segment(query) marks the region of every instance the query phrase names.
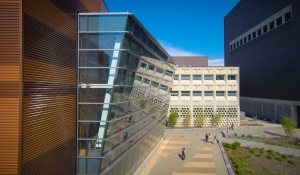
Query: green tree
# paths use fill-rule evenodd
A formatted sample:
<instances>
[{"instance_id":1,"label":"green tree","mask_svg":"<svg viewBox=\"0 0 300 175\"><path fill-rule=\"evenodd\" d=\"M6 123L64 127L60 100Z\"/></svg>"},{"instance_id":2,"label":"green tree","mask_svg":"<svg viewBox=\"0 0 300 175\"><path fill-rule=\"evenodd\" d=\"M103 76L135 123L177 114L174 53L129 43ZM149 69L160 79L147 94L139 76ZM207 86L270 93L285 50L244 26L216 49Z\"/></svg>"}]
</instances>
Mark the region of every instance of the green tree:
<instances>
[{"instance_id":1,"label":"green tree","mask_svg":"<svg viewBox=\"0 0 300 175\"><path fill-rule=\"evenodd\" d=\"M141 101L140 99L137 103L140 108L145 108L146 104L145 100L143 98Z\"/></svg>"},{"instance_id":2,"label":"green tree","mask_svg":"<svg viewBox=\"0 0 300 175\"><path fill-rule=\"evenodd\" d=\"M169 125L173 127L175 126L177 122L179 117L178 112L171 112L169 116L168 121Z\"/></svg>"},{"instance_id":3,"label":"green tree","mask_svg":"<svg viewBox=\"0 0 300 175\"><path fill-rule=\"evenodd\" d=\"M196 121L195 124L196 127L203 127L204 125L204 120L206 117L206 116L204 112L199 112L195 118Z\"/></svg>"},{"instance_id":4,"label":"green tree","mask_svg":"<svg viewBox=\"0 0 300 175\"><path fill-rule=\"evenodd\" d=\"M191 118L191 113L188 111L184 118L184 123L185 127L189 127L190 126Z\"/></svg>"},{"instance_id":5,"label":"green tree","mask_svg":"<svg viewBox=\"0 0 300 175\"><path fill-rule=\"evenodd\" d=\"M284 131L289 137L293 137L294 133L294 129L295 129L297 125L296 124L292 119L293 118L285 116L282 120L281 122L283 129L284 127Z\"/></svg>"},{"instance_id":6,"label":"green tree","mask_svg":"<svg viewBox=\"0 0 300 175\"><path fill-rule=\"evenodd\" d=\"M222 113L218 112L219 113L215 112L212 117L211 121L213 125L213 126L217 127L220 122L222 117Z\"/></svg>"}]
</instances>

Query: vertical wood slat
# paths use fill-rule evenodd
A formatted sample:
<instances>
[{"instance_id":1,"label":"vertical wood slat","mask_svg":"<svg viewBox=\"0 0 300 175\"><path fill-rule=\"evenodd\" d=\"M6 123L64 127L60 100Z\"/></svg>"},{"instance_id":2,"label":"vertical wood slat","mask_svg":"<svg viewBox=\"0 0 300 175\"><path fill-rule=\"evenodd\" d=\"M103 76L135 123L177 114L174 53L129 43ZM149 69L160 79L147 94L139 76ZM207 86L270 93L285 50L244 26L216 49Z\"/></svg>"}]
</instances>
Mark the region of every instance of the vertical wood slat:
<instances>
[{"instance_id":1,"label":"vertical wood slat","mask_svg":"<svg viewBox=\"0 0 300 175\"><path fill-rule=\"evenodd\" d=\"M21 73L22 45L21 26L22 20L21 13L22 9L21 5L21 1L15 0L8 1L6 0L0 0L0 174L19 174L19 158L20 150L19 152L20 144L20 118L22 87Z\"/></svg>"}]
</instances>

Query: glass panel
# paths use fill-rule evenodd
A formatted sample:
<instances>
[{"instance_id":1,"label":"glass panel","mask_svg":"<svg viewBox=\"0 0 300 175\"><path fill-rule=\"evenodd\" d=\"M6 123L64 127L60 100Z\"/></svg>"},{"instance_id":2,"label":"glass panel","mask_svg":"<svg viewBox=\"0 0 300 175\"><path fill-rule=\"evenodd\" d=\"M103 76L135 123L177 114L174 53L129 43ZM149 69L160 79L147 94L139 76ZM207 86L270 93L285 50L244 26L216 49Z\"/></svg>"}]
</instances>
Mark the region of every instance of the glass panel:
<instances>
[{"instance_id":1,"label":"glass panel","mask_svg":"<svg viewBox=\"0 0 300 175\"><path fill-rule=\"evenodd\" d=\"M79 36L79 45L80 49L114 49L115 47L115 45L122 43L122 41L124 34L118 33L108 33L110 34L104 33L80 33Z\"/></svg>"},{"instance_id":2,"label":"glass panel","mask_svg":"<svg viewBox=\"0 0 300 175\"><path fill-rule=\"evenodd\" d=\"M103 105L101 104L80 104L78 105L79 111L79 120L99 120L100 122L102 113Z\"/></svg>"},{"instance_id":3,"label":"glass panel","mask_svg":"<svg viewBox=\"0 0 300 175\"><path fill-rule=\"evenodd\" d=\"M224 77L226 76L222 75L216 75L216 80L224 80L225 78Z\"/></svg>"},{"instance_id":4,"label":"glass panel","mask_svg":"<svg viewBox=\"0 0 300 175\"><path fill-rule=\"evenodd\" d=\"M171 96L178 96L178 91L171 91Z\"/></svg>"},{"instance_id":5,"label":"glass panel","mask_svg":"<svg viewBox=\"0 0 300 175\"><path fill-rule=\"evenodd\" d=\"M266 33L268 30L268 26L266 24L263 28L263 32Z\"/></svg>"},{"instance_id":6,"label":"glass panel","mask_svg":"<svg viewBox=\"0 0 300 175\"><path fill-rule=\"evenodd\" d=\"M100 127L100 122L78 122L79 124L78 132L79 138L90 138L97 139L98 135L99 125Z\"/></svg>"},{"instance_id":7,"label":"glass panel","mask_svg":"<svg viewBox=\"0 0 300 175\"><path fill-rule=\"evenodd\" d=\"M285 22L289 21L290 19L291 21L291 12L289 12L284 15L285 17Z\"/></svg>"},{"instance_id":8,"label":"glass panel","mask_svg":"<svg viewBox=\"0 0 300 175\"><path fill-rule=\"evenodd\" d=\"M86 15L82 16L79 16L80 25L79 26L79 31L87 31L87 28L88 24L87 26L88 21L87 23L88 19Z\"/></svg>"},{"instance_id":9,"label":"glass panel","mask_svg":"<svg viewBox=\"0 0 300 175\"><path fill-rule=\"evenodd\" d=\"M213 75L205 75L204 78L204 80L213 80Z\"/></svg>"},{"instance_id":10,"label":"glass panel","mask_svg":"<svg viewBox=\"0 0 300 175\"><path fill-rule=\"evenodd\" d=\"M157 67L156 72L163 74L163 69L158 68Z\"/></svg>"},{"instance_id":11,"label":"glass panel","mask_svg":"<svg viewBox=\"0 0 300 175\"><path fill-rule=\"evenodd\" d=\"M213 96L213 91L205 91L204 94L204 96Z\"/></svg>"},{"instance_id":12,"label":"glass panel","mask_svg":"<svg viewBox=\"0 0 300 175\"><path fill-rule=\"evenodd\" d=\"M104 98L106 93L106 89L108 92L112 89L98 88L94 88L90 87L92 88L79 88L79 92L80 96L79 98L79 102L87 102L98 103L102 103L104 102Z\"/></svg>"},{"instance_id":13,"label":"glass panel","mask_svg":"<svg viewBox=\"0 0 300 175\"><path fill-rule=\"evenodd\" d=\"M164 85L161 84L160 89L161 89L165 91L169 90L168 89L168 87Z\"/></svg>"},{"instance_id":14,"label":"glass panel","mask_svg":"<svg viewBox=\"0 0 300 175\"><path fill-rule=\"evenodd\" d=\"M228 96L236 96L236 91L228 91Z\"/></svg>"},{"instance_id":15,"label":"glass panel","mask_svg":"<svg viewBox=\"0 0 300 175\"><path fill-rule=\"evenodd\" d=\"M149 65L149 68L147 69L154 71L154 67L155 68L153 65Z\"/></svg>"},{"instance_id":16,"label":"glass panel","mask_svg":"<svg viewBox=\"0 0 300 175\"><path fill-rule=\"evenodd\" d=\"M201 91L193 91L193 96L201 96Z\"/></svg>"},{"instance_id":17,"label":"glass panel","mask_svg":"<svg viewBox=\"0 0 300 175\"><path fill-rule=\"evenodd\" d=\"M96 143L101 141L100 140L96 141L98 140L79 140L78 143L78 156L89 156L100 157L101 155L101 148L96 146L98 146L101 145Z\"/></svg>"},{"instance_id":18,"label":"glass panel","mask_svg":"<svg viewBox=\"0 0 300 175\"><path fill-rule=\"evenodd\" d=\"M127 91L128 88L131 88L129 87L125 87L119 86L121 87L116 86L113 88L114 92L113 90L113 95L112 102L116 102L127 101L129 99L129 95Z\"/></svg>"},{"instance_id":19,"label":"glass panel","mask_svg":"<svg viewBox=\"0 0 300 175\"><path fill-rule=\"evenodd\" d=\"M88 30L91 31L124 31L127 18L127 15L91 15L89 16L88 17Z\"/></svg>"},{"instance_id":20,"label":"glass panel","mask_svg":"<svg viewBox=\"0 0 300 175\"><path fill-rule=\"evenodd\" d=\"M261 34L261 29L259 29L257 31L259 37Z\"/></svg>"},{"instance_id":21,"label":"glass panel","mask_svg":"<svg viewBox=\"0 0 300 175\"><path fill-rule=\"evenodd\" d=\"M190 75L181 75L181 80L190 80Z\"/></svg>"},{"instance_id":22,"label":"glass panel","mask_svg":"<svg viewBox=\"0 0 300 175\"><path fill-rule=\"evenodd\" d=\"M142 62L140 67L146 68L147 66L147 64Z\"/></svg>"},{"instance_id":23,"label":"glass panel","mask_svg":"<svg viewBox=\"0 0 300 175\"><path fill-rule=\"evenodd\" d=\"M269 23L269 28L270 30L274 28L274 21L273 21Z\"/></svg>"},{"instance_id":24,"label":"glass panel","mask_svg":"<svg viewBox=\"0 0 300 175\"><path fill-rule=\"evenodd\" d=\"M201 75L193 75L193 80L201 80Z\"/></svg>"},{"instance_id":25,"label":"glass panel","mask_svg":"<svg viewBox=\"0 0 300 175\"><path fill-rule=\"evenodd\" d=\"M119 67L125 68L126 69L128 65L128 60L129 54L125 52L122 52L120 60Z\"/></svg>"},{"instance_id":26,"label":"glass panel","mask_svg":"<svg viewBox=\"0 0 300 175\"><path fill-rule=\"evenodd\" d=\"M108 67L110 66L110 62L112 54L113 51L80 51L79 54L79 66L82 67Z\"/></svg>"},{"instance_id":27,"label":"glass panel","mask_svg":"<svg viewBox=\"0 0 300 175\"><path fill-rule=\"evenodd\" d=\"M280 17L276 19L277 23L277 27L278 26L282 24L282 17Z\"/></svg>"},{"instance_id":28,"label":"glass panel","mask_svg":"<svg viewBox=\"0 0 300 175\"><path fill-rule=\"evenodd\" d=\"M150 82L150 80L145 78L144 79L144 83L149 84Z\"/></svg>"},{"instance_id":29,"label":"glass panel","mask_svg":"<svg viewBox=\"0 0 300 175\"><path fill-rule=\"evenodd\" d=\"M171 76L173 76L173 71L167 70L166 71L166 75Z\"/></svg>"},{"instance_id":30,"label":"glass panel","mask_svg":"<svg viewBox=\"0 0 300 175\"><path fill-rule=\"evenodd\" d=\"M80 68L79 71L79 83L82 84L106 84L108 83L109 71L111 69L107 68Z\"/></svg>"},{"instance_id":31,"label":"glass panel","mask_svg":"<svg viewBox=\"0 0 300 175\"><path fill-rule=\"evenodd\" d=\"M153 81L151 84L153 87L158 87L159 85L159 83Z\"/></svg>"},{"instance_id":32,"label":"glass panel","mask_svg":"<svg viewBox=\"0 0 300 175\"><path fill-rule=\"evenodd\" d=\"M236 75L228 75L228 80L236 80Z\"/></svg>"},{"instance_id":33,"label":"glass panel","mask_svg":"<svg viewBox=\"0 0 300 175\"><path fill-rule=\"evenodd\" d=\"M181 96L190 96L190 91L181 91Z\"/></svg>"},{"instance_id":34,"label":"glass panel","mask_svg":"<svg viewBox=\"0 0 300 175\"><path fill-rule=\"evenodd\" d=\"M224 96L224 91L216 91L216 96Z\"/></svg>"},{"instance_id":35,"label":"glass panel","mask_svg":"<svg viewBox=\"0 0 300 175\"><path fill-rule=\"evenodd\" d=\"M178 80L178 75L174 75L174 80Z\"/></svg>"},{"instance_id":36,"label":"glass panel","mask_svg":"<svg viewBox=\"0 0 300 175\"><path fill-rule=\"evenodd\" d=\"M136 80L141 81L142 79L142 77L138 76L136 76Z\"/></svg>"},{"instance_id":37,"label":"glass panel","mask_svg":"<svg viewBox=\"0 0 300 175\"><path fill-rule=\"evenodd\" d=\"M129 55L128 68L126 69L131 69L129 70L136 71L137 70L138 62L139 64L139 59L131 55Z\"/></svg>"}]
</instances>

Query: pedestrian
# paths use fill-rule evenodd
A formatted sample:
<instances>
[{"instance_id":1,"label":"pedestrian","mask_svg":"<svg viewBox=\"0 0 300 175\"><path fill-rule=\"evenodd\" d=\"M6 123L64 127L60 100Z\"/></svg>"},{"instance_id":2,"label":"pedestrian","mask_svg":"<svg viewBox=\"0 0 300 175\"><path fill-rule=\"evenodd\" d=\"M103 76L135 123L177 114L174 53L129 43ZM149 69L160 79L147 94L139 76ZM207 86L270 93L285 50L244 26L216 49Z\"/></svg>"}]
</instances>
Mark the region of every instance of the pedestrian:
<instances>
[{"instance_id":1,"label":"pedestrian","mask_svg":"<svg viewBox=\"0 0 300 175\"><path fill-rule=\"evenodd\" d=\"M126 140L128 136L128 132L126 132L124 136L124 140Z\"/></svg>"},{"instance_id":2,"label":"pedestrian","mask_svg":"<svg viewBox=\"0 0 300 175\"><path fill-rule=\"evenodd\" d=\"M211 140L211 136L209 132L208 139L210 143L212 143Z\"/></svg>"},{"instance_id":3,"label":"pedestrian","mask_svg":"<svg viewBox=\"0 0 300 175\"><path fill-rule=\"evenodd\" d=\"M217 138L215 134L214 139L214 145L217 141Z\"/></svg>"},{"instance_id":4,"label":"pedestrian","mask_svg":"<svg viewBox=\"0 0 300 175\"><path fill-rule=\"evenodd\" d=\"M205 142L209 141L208 140L208 134L206 132L205 137Z\"/></svg>"},{"instance_id":5,"label":"pedestrian","mask_svg":"<svg viewBox=\"0 0 300 175\"><path fill-rule=\"evenodd\" d=\"M231 124L231 128L233 131L234 127L234 123Z\"/></svg>"},{"instance_id":6,"label":"pedestrian","mask_svg":"<svg viewBox=\"0 0 300 175\"><path fill-rule=\"evenodd\" d=\"M184 147L182 150L182 160L185 160L186 153L186 149Z\"/></svg>"}]
</instances>

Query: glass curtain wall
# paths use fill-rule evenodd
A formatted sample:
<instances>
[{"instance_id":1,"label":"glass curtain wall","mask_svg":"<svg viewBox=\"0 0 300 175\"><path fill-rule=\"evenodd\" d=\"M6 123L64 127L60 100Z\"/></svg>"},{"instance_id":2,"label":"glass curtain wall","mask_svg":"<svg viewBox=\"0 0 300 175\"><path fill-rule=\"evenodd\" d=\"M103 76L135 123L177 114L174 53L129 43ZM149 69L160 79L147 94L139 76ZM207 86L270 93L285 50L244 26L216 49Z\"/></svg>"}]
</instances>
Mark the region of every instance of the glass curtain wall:
<instances>
[{"instance_id":1,"label":"glass curtain wall","mask_svg":"<svg viewBox=\"0 0 300 175\"><path fill-rule=\"evenodd\" d=\"M162 137L164 131L161 123L163 122L168 108L169 100L169 91L172 84L163 84L158 81L152 81L154 75L146 72L140 63L144 59L144 64L151 63L152 59L166 64L167 54L163 51L159 47L153 39L131 15L127 13L84 14L79 14L78 68L77 123L78 132L77 135L78 161L77 174L118 174L121 172L127 174L133 174L134 172L155 146ZM164 82L168 81L172 82L173 71L170 65L168 70L152 63L152 70L160 69L161 78L168 77ZM137 80L147 79L150 81L148 86Z\"/></svg>"}]
</instances>

